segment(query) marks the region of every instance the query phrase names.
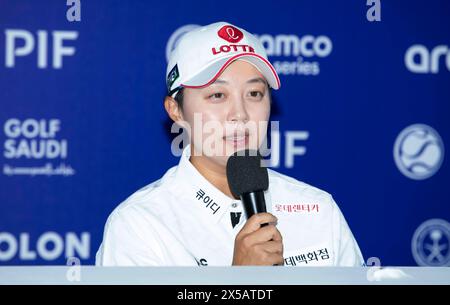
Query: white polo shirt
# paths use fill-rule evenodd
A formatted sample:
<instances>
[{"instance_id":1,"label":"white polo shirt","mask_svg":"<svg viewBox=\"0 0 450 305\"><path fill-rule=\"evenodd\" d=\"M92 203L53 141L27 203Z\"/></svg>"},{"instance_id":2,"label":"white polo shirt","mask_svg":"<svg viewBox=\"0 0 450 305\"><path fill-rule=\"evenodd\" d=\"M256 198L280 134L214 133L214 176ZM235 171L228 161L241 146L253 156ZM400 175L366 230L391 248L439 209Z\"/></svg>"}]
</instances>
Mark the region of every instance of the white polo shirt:
<instances>
[{"instance_id":1,"label":"white polo shirt","mask_svg":"<svg viewBox=\"0 0 450 305\"><path fill-rule=\"evenodd\" d=\"M186 147L178 165L168 170L162 178L137 191L117 207L108 219L105 228L103 241L96 255L96 265L110 266L230 266L232 263L235 237L246 222L245 210L240 200L233 199L224 194L203 177L190 162L190 147ZM285 266L362 266L364 262L359 248L342 214L331 195L314 187L269 169L269 188L265 193L267 211L275 215L278 219L277 227L283 238ZM240 220L233 228L231 213L241 213Z\"/></svg>"}]
</instances>

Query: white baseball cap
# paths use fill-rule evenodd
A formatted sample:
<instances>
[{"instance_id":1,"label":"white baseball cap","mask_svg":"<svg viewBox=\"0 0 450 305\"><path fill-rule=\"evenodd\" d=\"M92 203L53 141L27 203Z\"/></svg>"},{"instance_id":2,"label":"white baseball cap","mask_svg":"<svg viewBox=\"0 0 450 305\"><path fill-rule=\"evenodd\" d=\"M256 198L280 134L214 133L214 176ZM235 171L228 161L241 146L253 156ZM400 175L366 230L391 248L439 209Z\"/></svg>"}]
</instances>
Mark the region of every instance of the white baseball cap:
<instances>
[{"instance_id":1,"label":"white baseball cap","mask_svg":"<svg viewBox=\"0 0 450 305\"><path fill-rule=\"evenodd\" d=\"M243 60L252 64L259 70L266 79L270 87L274 89L279 89L280 85L280 81L276 71L272 65L268 60L266 52L261 42L253 35L244 30L226 22L218 22L209 25L197 28L183 35L174 49L170 54L166 74L166 82L168 90L170 96L175 96L179 89L186 87L189 88L201 88L212 84L223 71L229 65L235 60Z\"/></svg>"}]
</instances>

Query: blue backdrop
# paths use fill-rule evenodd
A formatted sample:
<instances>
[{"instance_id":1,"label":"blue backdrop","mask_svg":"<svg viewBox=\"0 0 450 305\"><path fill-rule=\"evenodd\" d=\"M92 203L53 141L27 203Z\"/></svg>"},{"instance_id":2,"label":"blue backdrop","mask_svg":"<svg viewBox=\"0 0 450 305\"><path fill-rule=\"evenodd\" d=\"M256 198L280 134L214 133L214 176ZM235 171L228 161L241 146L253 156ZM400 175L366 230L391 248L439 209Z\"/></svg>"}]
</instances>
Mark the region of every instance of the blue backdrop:
<instances>
[{"instance_id":1,"label":"blue backdrop","mask_svg":"<svg viewBox=\"0 0 450 305\"><path fill-rule=\"evenodd\" d=\"M138 1L98 0L64 1L0 0L0 166L0 265L31 264L65 264L67 256L78 256L83 264L92 264L102 238L104 223L112 209L133 192L158 178L179 159L170 152L169 122L162 103L165 93L166 52L188 27L220 21L228 21L257 35L262 41L281 78L281 90L274 92L275 103L272 119L280 121L280 143L274 148L281 156L274 169L332 193L342 210L366 258L378 257L383 265L450 265L450 215L450 169L445 147L450 140L450 2L446 0L420 1L306 1L178 1Z\"/></svg>"}]
</instances>

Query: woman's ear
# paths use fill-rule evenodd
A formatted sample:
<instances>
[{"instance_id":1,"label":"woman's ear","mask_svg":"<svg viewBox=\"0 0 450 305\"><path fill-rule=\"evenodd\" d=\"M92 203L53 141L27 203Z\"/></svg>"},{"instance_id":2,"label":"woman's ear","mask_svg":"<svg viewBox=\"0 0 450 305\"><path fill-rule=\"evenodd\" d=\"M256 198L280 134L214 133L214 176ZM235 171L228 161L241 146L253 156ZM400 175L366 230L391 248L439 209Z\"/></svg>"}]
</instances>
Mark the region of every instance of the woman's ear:
<instances>
[{"instance_id":1,"label":"woman's ear","mask_svg":"<svg viewBox=\"0 0 450 305\"><path fill-rule=\"evenodd\" d=\"M183 118L182 111L180 107L173 97L169 96L166 96L164 101L164 105L165 109L169 116L174 122L179 123L184 120Z\"/></svg>"}]
</instances>

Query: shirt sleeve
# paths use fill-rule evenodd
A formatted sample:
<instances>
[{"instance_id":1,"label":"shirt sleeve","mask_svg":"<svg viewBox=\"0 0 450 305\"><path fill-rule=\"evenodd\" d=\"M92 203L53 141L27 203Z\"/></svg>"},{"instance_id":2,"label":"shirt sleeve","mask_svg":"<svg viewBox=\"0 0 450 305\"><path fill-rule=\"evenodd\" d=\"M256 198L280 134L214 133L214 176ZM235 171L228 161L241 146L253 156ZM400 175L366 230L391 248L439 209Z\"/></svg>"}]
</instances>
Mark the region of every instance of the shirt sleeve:
<instances>
[{"instance_id":1,"label":"shirt sleeve","mask_svg":"<svg viewBox=\"0 0 450 305\"><path fill-rule=\"evenodd\" d=\"M333 213L332 217L333 225L333 240L334 244L335 260L334 265L339 266L360 267L365 265L363 257L359 247L343 215L341 211L335 201L331 197L333 208Z\"/></svg>"},{"instance_id":2,"label":"shirt sleeve","mask_svg":"<svg viewBox=\"0 0 450 305\"><path fill-rule=\"evenodd\" d=\"M106 224L104 234L103 241L96 255L96 266L160 266L164 265L160 248L156 233L149 230L149 223L145 224L145 238L142 234L142 225L139 220L131 213L123 213L120 211L111 215Z\"/></svg>"}]
</instances>

